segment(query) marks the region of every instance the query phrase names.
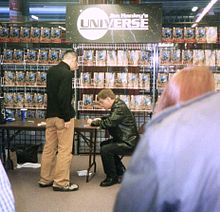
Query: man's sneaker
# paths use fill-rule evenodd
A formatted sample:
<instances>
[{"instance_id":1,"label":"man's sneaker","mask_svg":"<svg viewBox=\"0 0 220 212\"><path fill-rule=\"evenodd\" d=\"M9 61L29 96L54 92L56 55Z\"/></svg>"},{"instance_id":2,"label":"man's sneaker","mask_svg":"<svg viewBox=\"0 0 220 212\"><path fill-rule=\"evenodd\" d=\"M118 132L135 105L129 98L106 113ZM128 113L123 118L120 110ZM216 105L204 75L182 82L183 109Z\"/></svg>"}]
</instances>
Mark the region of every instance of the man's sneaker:
<instances>
[{"instance_id":1,"label":"man's sneaker","mask_svg":"<svg viewBox=\"0 0 220 212\"><path fill-rule=\"evenodd\" d=\"M72 184L65 186L65 187L53 186L53 190L56 191L66 192L75 191L79 189L79 186L76 184Z\"/></svg>"},{"instance_id":2,"label":"man's sneaker","mask_svg":"<svg viewBox=\"0 0 220 212\"><path fill-rule=\"evenodd\" d=\"M45 188L43 187L49 187L53 185L53 181L52 181L48 183L44 183L46 182L39 181L38 183L39 187Z\"/></svg>"}]
</instances>

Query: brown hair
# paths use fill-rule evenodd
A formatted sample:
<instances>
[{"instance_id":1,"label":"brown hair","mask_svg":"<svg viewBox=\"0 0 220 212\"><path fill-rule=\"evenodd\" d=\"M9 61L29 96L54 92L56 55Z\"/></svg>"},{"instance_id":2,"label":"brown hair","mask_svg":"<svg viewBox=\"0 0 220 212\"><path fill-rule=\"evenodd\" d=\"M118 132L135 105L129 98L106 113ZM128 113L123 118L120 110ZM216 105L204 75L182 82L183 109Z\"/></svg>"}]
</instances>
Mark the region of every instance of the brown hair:
<instances>
[{"instance_id":1,"label":"brown hair","mask_svg":"<svg viewBox=\"0 0 220 212\"><path fill-rule=\"evenodd\" d=\"M115 99L116 97L114 93L111 89L104 89L100 91L97 96L98 100L101 99L106 99L108 97L112 98L110 99Z\"/></svg>"},{"instance_id":2,"label":"brown hair","mask_svg":"<svg viewBox=\"0 0 220 212\"><path fill-rule=\"evenodd\" d=\"M164 109L168 107L191 99L201 95L208 92L214 91L215 87L213 74L208 68L204 67L200 67L196 66L198 67L193 67L185 68L175 74L174 75L170 80L166 86L160 98L159 99L155 109L155 113L159 112Z\"/></svg>"}]
</instances>

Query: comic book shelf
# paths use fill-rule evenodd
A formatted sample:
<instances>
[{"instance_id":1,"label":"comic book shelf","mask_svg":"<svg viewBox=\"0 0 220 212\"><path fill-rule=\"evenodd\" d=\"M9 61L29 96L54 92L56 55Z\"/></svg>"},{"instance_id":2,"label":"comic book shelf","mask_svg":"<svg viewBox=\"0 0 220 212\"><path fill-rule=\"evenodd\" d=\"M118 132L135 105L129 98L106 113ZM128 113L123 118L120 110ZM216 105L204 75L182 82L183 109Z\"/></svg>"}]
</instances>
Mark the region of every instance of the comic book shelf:
<instances>
[{"instance_id":1,"label":"comic book shelf","mask_svg":"<svg viewBox=\"0 0 220 212\"><path fill-rule=\"evenodd\" d=\"M175 26L176 27L162 27L162 43L158 46L159 61L159 65L157 70L156 81L156 95L155 102L161 93L164 87L172 76L179 70L185 67L190 66L207 66L214 74L216 91L220 90L220 31L219 27L213 25L217 24L213 23L212 22L212 26L200 26L195 28Z\"/></svg>"},{"instance_id":2,"label":"comic book shelf","mask_svg":"<svg viewBox=\"0 0 220 212\"><path fill-rule=\"evenodd\" d=\"M45 118L46 92L45 94L46 83L46 72L50 66L57 63L61 58L64 51L72 48L72 43L66 43L64 37L64 33L62 29L63 23L49 23L43 22L39 24L38 22L12 23L6 22L0 24L0 58L1 84L1 94L4 98L4 106L6 110L6 116L12 118L20 118L20 109L24 107L28 109L27 114L27 119L41 118ZM44 131L27 131L24 133L14 136L15 132L11 131L10 133L13 139L13 144L21 143L28 144L41 144L45 139ZM0 137L5 135L1 132Z\"/></svg>"},{"instance_id":3,"label":"comic book shelf","mask_svg":"<svg viewBox=\"0 0 220 212\"><path fill-rule=\"evenodd\" d=\"M97 94L102 88L111 88L117 96L124 100L135 116L138 127L147 122L151 117L153 105L153 90L154 83L153 78L155 69L153 66L153 61L155 49L155 45L151 44L77 44L73 47L79 50L80 55L79 60L80 68L75 78L76 98L78 99L76 109L79 118L90 118L99 117L107 114L109 112L99 108L97 101ZM108 132L102 132L102 136L99 136L100 140L98 142L105 140L108 136Z\"/></svg>"},{"instance_id":4,"label":"comic book shelf","mask_svg":"<svg viewBox=\"0 0 220 212\"><path fill-rule=\"evenodd\" d=\"M153 108L158 97L166 84L175 72L184 67L191 65L204 65L209 66L214 73L216 81L216 90L220 89L220 56L219 29L216 27L199 27L195 29L180 27L164 27L162 30L162 44L77 44L67 43L64 38L65 32L60 28L61 24L42 24L42 26L37 25L31 24L3 24L0 26L1 94L4 98L4 105L7 111L7 116L12 117L19 117L20 113L20 108L24 107L28 109L28 118L44 118L46 101L45 87L46 73L49 67L59 62L62 58L63 52L69 49L77 50L79 54L79 70L76 72L73 80L74 98L73 104L77 112L77 118L92 118L101 116L109 113L98 107L96 94L103 88L111 88L120 98L124 100L134 114L138 127L147 122L151 117ZM38 143L44 141L44 132L28 132L14 139L14 142L33 142ZM81 142L75 142L83 145L75 146L76 153L84 153L87 151L86 146ZM99 143L108 137L107 133L103 131L98 135L97 150L99 152Z\"/></svg>"}]
</instances>

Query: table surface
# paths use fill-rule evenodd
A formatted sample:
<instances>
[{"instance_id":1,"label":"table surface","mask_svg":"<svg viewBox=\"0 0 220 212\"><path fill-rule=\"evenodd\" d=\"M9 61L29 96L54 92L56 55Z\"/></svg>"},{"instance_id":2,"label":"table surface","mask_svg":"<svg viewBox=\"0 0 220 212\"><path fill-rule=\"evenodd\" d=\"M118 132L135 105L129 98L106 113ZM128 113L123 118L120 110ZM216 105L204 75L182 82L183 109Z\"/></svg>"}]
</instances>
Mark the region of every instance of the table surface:
<instances>
[{"instance_id":1,"label":"table surface","mask_svg":"<svg viewBox=\"0 0 220 212\"><path fill-rule=\"evenodd\" d=\"M12 128L21 129L30 129L45 130L46 123L44 122L47 120L43 119L35 119L31 120L28 120L24 121L20 120L16 120L11 122L8 122L4 124L0 124L0 128L9 129L14 129ZM99 127L96 127L88 125L85 119L74 119L74 129L85 129L90 130L99 129ZM44 124L41 124L42 123Z\"/></svg>"}]
</instances>

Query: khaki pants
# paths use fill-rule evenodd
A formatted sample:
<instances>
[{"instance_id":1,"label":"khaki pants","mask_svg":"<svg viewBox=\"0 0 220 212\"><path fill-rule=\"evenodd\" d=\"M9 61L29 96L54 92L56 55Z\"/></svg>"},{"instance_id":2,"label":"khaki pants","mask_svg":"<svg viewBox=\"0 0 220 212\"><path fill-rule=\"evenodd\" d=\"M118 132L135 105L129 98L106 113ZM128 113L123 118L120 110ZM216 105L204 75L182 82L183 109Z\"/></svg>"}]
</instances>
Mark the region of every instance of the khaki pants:
<instances>
[{"instance_id":1,"label":"khaki pants","mask_svg":"<svg viewBox=\"0 0 220 212\"><path fill-rule=\"evenodd\" d=\"M69 185L70 179L70 169L72 157L73 136L74 134L74 119L71 119L71 123L69 128L64 128L64 120L57 117L51 118L46 119L46 142L43 150L41 162L41 171L40 175L41 177L40 181L47 183L54 181L53 185L62 186Z\"/></svg>"}]
</instances>

